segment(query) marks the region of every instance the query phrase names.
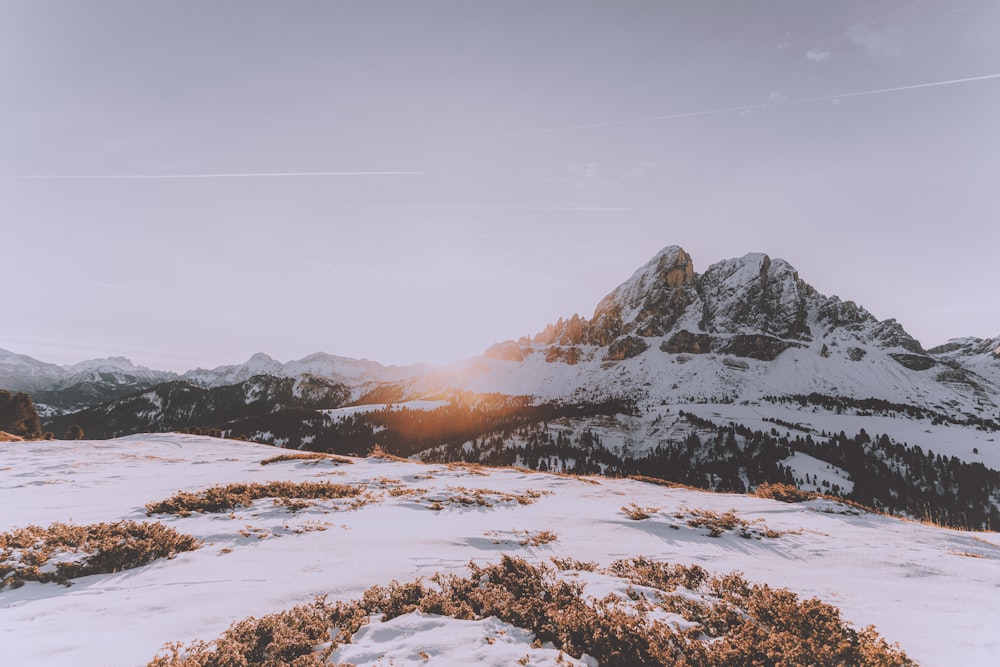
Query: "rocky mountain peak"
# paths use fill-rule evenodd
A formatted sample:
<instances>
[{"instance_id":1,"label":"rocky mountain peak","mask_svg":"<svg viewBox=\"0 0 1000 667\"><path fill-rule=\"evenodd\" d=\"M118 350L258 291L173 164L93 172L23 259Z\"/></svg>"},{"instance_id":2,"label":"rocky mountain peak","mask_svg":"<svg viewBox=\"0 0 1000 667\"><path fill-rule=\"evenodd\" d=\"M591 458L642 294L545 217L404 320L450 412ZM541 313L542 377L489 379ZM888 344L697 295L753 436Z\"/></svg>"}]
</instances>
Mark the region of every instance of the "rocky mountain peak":
<instances>
[{"instance_id":1,"label":"rocky mountain peak","mask_svg":"<svg viewBox=\"0 0 1000 667\"><path fill-rule=\"evenodd\" d=\"M811 333L806 323L806 299L816 292L798 277L798 272L789 263L781 259L772 260L767 254L751 253L740 258L725 260L712 265L698 280L699 293L704 304L702 326L706 331L730 333L758 332L775 335L782 338L803 339L810 337Z\"/></svg>"}]
</instances>

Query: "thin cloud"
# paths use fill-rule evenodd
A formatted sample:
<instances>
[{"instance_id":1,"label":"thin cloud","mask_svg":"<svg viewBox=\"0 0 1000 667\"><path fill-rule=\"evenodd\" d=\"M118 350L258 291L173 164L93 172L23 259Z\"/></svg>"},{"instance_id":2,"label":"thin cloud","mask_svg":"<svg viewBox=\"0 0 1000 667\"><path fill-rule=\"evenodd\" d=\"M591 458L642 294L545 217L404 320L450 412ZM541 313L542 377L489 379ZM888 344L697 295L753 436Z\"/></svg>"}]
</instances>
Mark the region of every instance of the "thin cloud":
<instances>
[{"instance_id":1,"label":"thin cloud","mask_svg":"<svg viewBox=\"0 0 1000 667\"><path fill-rule=\"evenodd\" d=\"M805 55L806 59L812 62L821 63L828 62L831 58L831 52L827 50L809 49Z\"/></svg>"},{"instance_id":2,"label":"thin cloud","mask_svg":"<svg viewBox=\"0 0 1000 667\"><path fill-rule=\"evenodd\" d=\"M0 178L18 180L158 180L181 179L226 179L257 178L332 177L379 176L392 176L423 175L418 171L340 171L336 172L244 172L222 173L184 173L162 174L61 174L0 176Z\"/></svg>"},{"instance_id":3,"label":"thin cloud","mask_svg":"<svg viewBox=\"0 0 1000 667\"><path fill-rule=\"evenodd\" d=\"M1000 78L1000 73L969 77L901 86L797 99L774 99L775 93L772 93L772 99L767 103L755 104L678 113L656 116L618 120L538 130L534 134L547 134L653 122L693 117L759 110L782 106L828 101L834 101L848 98L883 94L902 91L961 84L996 79Z\"/></svg>"}]
</instances>

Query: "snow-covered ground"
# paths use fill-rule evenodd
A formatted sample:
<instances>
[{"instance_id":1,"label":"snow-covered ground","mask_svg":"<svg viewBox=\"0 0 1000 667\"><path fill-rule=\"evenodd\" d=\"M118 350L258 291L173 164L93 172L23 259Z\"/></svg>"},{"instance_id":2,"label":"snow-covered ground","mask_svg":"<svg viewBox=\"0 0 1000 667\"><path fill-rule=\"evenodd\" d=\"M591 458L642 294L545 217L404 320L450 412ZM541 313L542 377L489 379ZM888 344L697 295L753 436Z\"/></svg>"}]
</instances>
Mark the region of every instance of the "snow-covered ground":
<instances>
[{"instance_id":1,"label":"snow-covered ground","mask_svg":"<svg viewBox=\"0 0 1000 667\"><path fill-rule=\"evenodd\" d=\"M0 451L0 529L58 521L84 523L125 519L159 521L204 540L202 548L132 570L77 579L71 587L30 582L21 588L0 590L0 662L11 665L141 665L167 642L214 638L235 620L280 610L328 593L330 600L355 598L368 586L445 572L465 573L466 562L493 563L506 552L540 564L555 556L609 563L616 559L640 555L671 562L700 565L714 572L743 571L749 580L769 583L834 604L858 627L871 624L924 665L991 665L1000 653L1000 535L962 532L882 516L846 514L826 499L800 504L671 488L629 480L587 480L507 469L486 471L376 459L356 459L354 464L290 461L261 466L260 461L280 453L270 447L187 435L157 434L102 441L5 443ZM367 625L335 658L370 665L383 656L398 665L425 664L419 652L434 654L436 664L506 665L529 653L533 664L555 664L557 651L531 648L532 636L491 619L473 622L410 614L388 623ZM294 514L265 500L233 513L146 517L143 504L226 481L315 480L365 484L380 499L355 510L335 509L340 501L324 501ZM712 539L705 529L679 525L673 514L682 508L736 512L786 534L774 539L743 539L731 533ZM447 498L456 486L522 493L530 489L545 492L533 504L499 501L492 507L450 504L435 512L420 497ZM555 531L558 540L534 548L495 536L541 530ZM630 503L657 509L649 520L632 522L620 509ZM419 495L389 495L388 489L404 485Z\"/></svg>"}]
</instances>

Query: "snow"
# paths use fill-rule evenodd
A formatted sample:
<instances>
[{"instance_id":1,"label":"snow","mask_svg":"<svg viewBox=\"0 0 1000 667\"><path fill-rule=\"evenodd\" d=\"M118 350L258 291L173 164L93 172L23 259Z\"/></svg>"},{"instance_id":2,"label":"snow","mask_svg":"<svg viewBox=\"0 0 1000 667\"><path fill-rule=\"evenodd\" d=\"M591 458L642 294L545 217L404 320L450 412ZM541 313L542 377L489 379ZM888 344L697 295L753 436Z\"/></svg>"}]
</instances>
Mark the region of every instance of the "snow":
<instances>
[{"instance_id":1,"label":"snow","mask_svg":"<svg viewBox=\"0 0 1000 667\"><path fill-rule=\"evenodd\" d=\"M559 664L584 667L596 667L596 660L577 660L552 648L531 648L534 637L531 633L491 617L477 621L461 620L418 612L414 612L383 623L370 623L357 632L351 644L343 645L333 652L330 660L335 664L416 666L423 667L429 660L444 659L449 665L482 665L486 667L508 667L526 656L530 656L530 666L555 667ZM562 662L556 662L561 654Z\"/></svg>"},{"instance_id":2,"label":"snow","mask_svg":"<svg viewBox=\"0 0 1000 667\"><path fill-rule=\"evenodd\" d=\"M833 486L839 486L841 492L846 495L853 490L854 484L847 473L841 469L801 452L796 452L781 464L791 468L800 489L825 493L830 493Z\"/></svg>"},{"instance_id":3,"label":"snow","mask_svg":"<svg viewBox=\"0 0 1000 667\"><path fill-rule=\"evenodd\" d=\"M555 556L609 564L615 559L641 555L672 562L701 565L714 572L743 571L748 578L834 603L857 626L873 625L924 665L992 665L1000 649L996 628L1000 618L1000 538L994 533L961 532L877 515L853 515L826 499L791 505L752 497L670 488L628 480L584 480L509 469L488 470L485 475L464 468L359 458L354 464L289 462L260 466L275 450L271 447L188 435L158 434L99 441L7 443L0 452L0 529L59 521L157 520L205 541L200 549L132 570L80 578L70 587L33 583L0 592L0 637L4 664L41 666L73 664L144 665L165 642L214 638L233 621L285 609L326 593L331 601L355 598L369 586L448 572L463 574L469 560L486 565L506 552L540 564ZM265 500L232 514L146 517L143 505L174 493L226 482L318 479L365 484L376 494L387 485L385 477L443 498L453 486L521 492L531 489L550 492L529 505L503 502L492 507L447 505L435 512L410 497L388 495L355 511L336 509L341 501L324 501L294 514ZM557 651L531 648L531 636L493 620L461 621L414 613L384 624L372 623L336 656L363 664L423 664L418 651L425 651L438 664L509 665L529 653L533 664L555 664ZM670 513L684 507L737 512L746 520L762 519L770 529L797 532L759 541L728 534L712 539L701 529L679 527ZM489 534L545 530L557 532L557 541L535 547L490 539ZM646 521L629 521L619 508L631 502L660 509ZM580 573L588 595L602 596L612 584L591 573ZM502 636L491 645L483 638L491 633Z\"/></svg>"}]
</instances>

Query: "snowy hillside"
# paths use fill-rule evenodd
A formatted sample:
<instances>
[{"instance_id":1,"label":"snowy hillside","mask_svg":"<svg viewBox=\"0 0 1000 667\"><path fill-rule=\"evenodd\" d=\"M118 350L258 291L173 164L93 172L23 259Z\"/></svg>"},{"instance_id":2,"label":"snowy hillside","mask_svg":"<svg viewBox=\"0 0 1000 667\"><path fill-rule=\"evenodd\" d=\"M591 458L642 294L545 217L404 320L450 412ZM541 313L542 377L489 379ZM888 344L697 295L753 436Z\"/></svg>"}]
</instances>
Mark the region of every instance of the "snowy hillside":
<instances>
[{"instance_id":1,"label":"snowy hillside","mask_svg":"<svg viewBox=\"0 0 1000 667\"><path fill-rule=\"evenodd\" d=\"M535 565L552 565L551 558L592 561L600 568L634 557L704 567L712 573L744 572L746 578L831 603L857 628L871 624L923 666L991 665L1000 649L995 627L1000 615L1000 544L995 533L962 532L870 514L821 499L792 504L747 496L708 493L626 480L575 478L517 470L417 464L376 458L263 461L281 452L271 447L193 436L160 433L103 441L11 443L4 446L0 468L0 532L31 524L112 522L125 519L161 523L203 541L199 548L134 569L78 578L69 586L31 581L18 588L0 589L0 643L5 664L38 666L72 664L144 665L168 642L215 638L235 620L277 612L327 594L329 601L355 599L369 586L445 573L466 574L469 560L483 567L509 554ZM477 621L413 612L382 624L374 617L331 657L363 665L516 664L597 664L585 655L566 660L551 646L532 647L533 635L494 618ZM328 481L358 489L356 499L275 502L268 498L218 513L149 514L143 506L166 499L179 490L195 491L226 482ZM585 597L613 595L626 602L654 591L593 570L568 568L558 576L582 585ZM733 526L714 529L698 519L732 510ZM685 623L681 617L655 611L668 623Z\"/></svg>"}]
</instances>

